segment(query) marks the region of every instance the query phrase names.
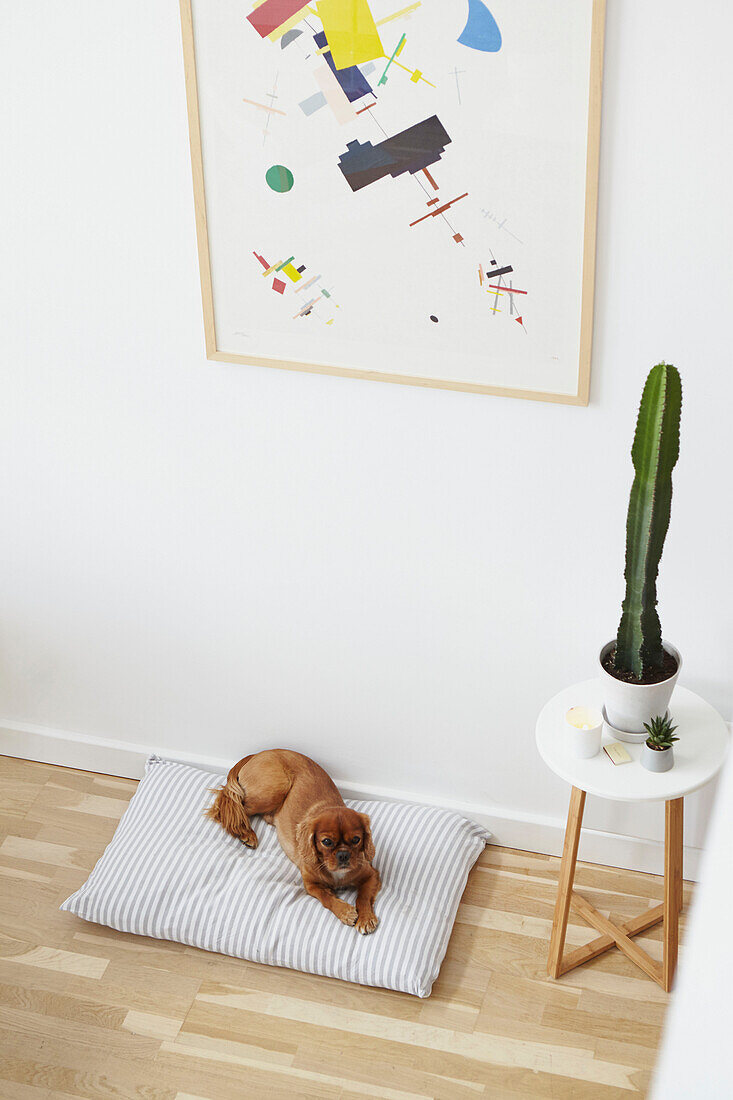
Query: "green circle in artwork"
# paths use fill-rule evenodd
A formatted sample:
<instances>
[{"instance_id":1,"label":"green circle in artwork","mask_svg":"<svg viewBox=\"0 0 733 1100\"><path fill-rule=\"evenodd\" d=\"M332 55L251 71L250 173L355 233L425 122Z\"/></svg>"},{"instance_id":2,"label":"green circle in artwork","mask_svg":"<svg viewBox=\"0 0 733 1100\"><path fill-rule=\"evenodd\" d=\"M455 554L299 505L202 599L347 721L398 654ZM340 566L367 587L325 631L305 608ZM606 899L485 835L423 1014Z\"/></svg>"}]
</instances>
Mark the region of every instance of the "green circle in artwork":
<instances>
[{"instance_id":1,"label":"green circle in artwork","mask_svg":"<svg viewBox=\"0 0 733 1100\"><path fill-rule=\"evenodd\" d=\"M280 193L284 193L290 191L294 183L294 178L292 172L286 167L282 165L274 165L267 170L265 175L265 179L269 187L274 191Z\"/></svg>"}]
</instances>

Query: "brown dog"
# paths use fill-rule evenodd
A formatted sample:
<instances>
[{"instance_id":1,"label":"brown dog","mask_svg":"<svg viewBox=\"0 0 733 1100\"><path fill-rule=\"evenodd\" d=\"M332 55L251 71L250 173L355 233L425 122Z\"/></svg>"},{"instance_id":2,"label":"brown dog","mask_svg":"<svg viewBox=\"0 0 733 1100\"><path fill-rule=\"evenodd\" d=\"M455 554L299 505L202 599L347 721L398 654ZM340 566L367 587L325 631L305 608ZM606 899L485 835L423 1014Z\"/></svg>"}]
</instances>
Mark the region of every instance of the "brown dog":
<instances>
[{"instance_id":1,"label":"brown dog","mask_svg":"<svg viewBox=\"0 0 733 1100\"><path fill-rule=\"evenodd\" d=\"M244 757L229 772L225 786L217 791L216 800L205 813L250 848L256 848L258 841L249 821L251 816L261 814L268 824L275 824L282 849L300 871L306 891L347 925L355 926L361 934L372 933L379 924L372 905L381 885L379 874L371 864L374 854L369 817L347 807L334 783L325 771L311 759L294 751L274 749ZM335 891L347 887L358 887L356 908L337 897Z\"/></svg>"}]
</instances>

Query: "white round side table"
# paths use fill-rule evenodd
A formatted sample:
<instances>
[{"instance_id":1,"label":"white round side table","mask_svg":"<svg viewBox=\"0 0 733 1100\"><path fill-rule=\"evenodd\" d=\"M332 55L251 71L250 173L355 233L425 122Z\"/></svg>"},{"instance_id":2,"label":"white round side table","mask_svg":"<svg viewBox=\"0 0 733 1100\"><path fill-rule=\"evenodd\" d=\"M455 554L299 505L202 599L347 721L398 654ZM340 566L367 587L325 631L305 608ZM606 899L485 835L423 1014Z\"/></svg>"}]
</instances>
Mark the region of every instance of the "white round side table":
<instances>
[{"instance_id":1,"label":"white round side table","mask_svg":"<svg viewBox=\"0 0 733 1100\"><path fill-rule=\"evenodd\" d=\"M680 739L674 746L675 764L669 772L652 774L638 763L643 744L624 744L633 761L615 766L602 749L594 758L580 759L571 754L564 718L567 711L577 704L602 709L602 686L595 678L563 690L545 705L536 724L537 749L549 768L572 786L548 961L548 972L554 979L616 946L668 992L672 987L678 952L678 920L682 905L683 857L683 796L705 785L719 772L730 742L726 724L718 712L695 693L676 686L669 708ZM665 801L665 879L664 902L618 927L572 889L586 794L622 801ZM571 905L601 936L564 956L564 949L569 912ZM661 966L631 938L664 920L664 954ZM603 744L615 741L604 724Z\"/></svg>"}]
</instances>

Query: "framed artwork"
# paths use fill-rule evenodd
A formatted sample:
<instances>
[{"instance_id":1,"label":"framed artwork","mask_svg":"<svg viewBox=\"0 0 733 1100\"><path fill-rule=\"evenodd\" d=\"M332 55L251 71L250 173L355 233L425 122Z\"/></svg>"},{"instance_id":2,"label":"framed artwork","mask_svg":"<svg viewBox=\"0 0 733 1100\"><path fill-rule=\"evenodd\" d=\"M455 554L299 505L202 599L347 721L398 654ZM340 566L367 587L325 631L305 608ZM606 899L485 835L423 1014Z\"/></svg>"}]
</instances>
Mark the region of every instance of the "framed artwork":
<instances>
[{"instance_id":1,"label":"framed artwork","mask_svg":"<svg viewBox=\"0 0 733 1100\"><path fill-rule=\"evenodd\" d=\"M206 346L209 359L583 405L587 404L591 354L602 59L605 0L310 0L244 0L180 0Z\"/></svg>"}]
</instances>

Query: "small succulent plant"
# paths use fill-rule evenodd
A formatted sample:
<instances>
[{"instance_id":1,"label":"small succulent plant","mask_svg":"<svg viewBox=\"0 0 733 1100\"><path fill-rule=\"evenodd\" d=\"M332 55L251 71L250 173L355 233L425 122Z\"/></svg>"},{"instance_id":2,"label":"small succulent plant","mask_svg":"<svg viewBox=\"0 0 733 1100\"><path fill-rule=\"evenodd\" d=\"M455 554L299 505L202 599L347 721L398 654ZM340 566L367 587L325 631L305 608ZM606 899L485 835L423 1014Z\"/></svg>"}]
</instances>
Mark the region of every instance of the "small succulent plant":
<instances>
[{"instance_id":1,"label":"small succulent plant","mask_svg":"<svg viewBox=\"0 0 733 1100\"><path fill-rule=\"evenodd\" d=\"M667 716L658 716L652 719L650 723L644 723L644 727L647 731L648 735L646 743L650 748L661 751L672 747L673 742L678 741L678 737L673 736L673 735L678 726L672 725L671 719Z\"/></svg>"}]
</instances>

